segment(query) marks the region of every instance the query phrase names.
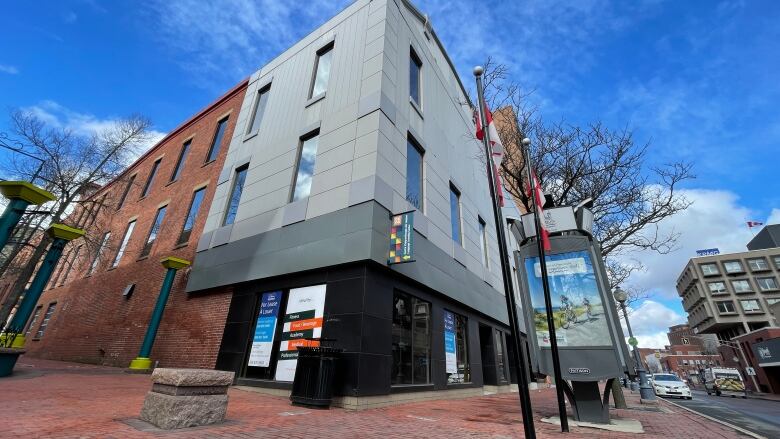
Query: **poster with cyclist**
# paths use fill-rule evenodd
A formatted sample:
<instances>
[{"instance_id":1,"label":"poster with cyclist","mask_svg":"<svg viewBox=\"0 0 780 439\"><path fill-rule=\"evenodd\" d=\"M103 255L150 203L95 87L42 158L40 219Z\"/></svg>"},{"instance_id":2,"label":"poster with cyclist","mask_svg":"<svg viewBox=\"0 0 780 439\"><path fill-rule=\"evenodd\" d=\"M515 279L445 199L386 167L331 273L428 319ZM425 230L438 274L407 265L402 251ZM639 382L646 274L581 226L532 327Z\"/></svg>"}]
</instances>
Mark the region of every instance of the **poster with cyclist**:
<instances>
[{"instance_id":1,"label":"poster with cyclist","mask_svg":"<svg viewBox=\"0 0 780 439\"><path fill-rule=\"evenodd\" d=\"M587 250L546 255L547 268L558 346L563 347L590 346L611 346L612 343L590 254ZM525 258L525 267L528 279L537 342L540 347L549 347L550 343L540 266L538 257Z\"/></svg>"}]
</instances>

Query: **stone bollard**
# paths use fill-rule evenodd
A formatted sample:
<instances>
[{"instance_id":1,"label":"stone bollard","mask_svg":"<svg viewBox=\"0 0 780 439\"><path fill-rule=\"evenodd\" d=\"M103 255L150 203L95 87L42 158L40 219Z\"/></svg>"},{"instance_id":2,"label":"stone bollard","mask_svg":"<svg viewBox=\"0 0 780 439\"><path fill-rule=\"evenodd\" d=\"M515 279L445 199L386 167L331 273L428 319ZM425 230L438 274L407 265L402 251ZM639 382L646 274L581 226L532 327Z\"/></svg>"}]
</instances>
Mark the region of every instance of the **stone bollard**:
<instances>
[{"instance_id":1,"label":"stone bollard","mask_svg":"<svg viewBox=\"0 0 780 439\"><path fill-rule=\"evenodd\" d=\"M219 423L224 420L227 408L228 400L227 390L229 385L233 383L234 372L221 371L204 369L190 369L156 368L152 374L153 387L151 391L147 393L140 416L142 420L150 423L162 429L174 429Z\"/></svg>"}]
</instances>

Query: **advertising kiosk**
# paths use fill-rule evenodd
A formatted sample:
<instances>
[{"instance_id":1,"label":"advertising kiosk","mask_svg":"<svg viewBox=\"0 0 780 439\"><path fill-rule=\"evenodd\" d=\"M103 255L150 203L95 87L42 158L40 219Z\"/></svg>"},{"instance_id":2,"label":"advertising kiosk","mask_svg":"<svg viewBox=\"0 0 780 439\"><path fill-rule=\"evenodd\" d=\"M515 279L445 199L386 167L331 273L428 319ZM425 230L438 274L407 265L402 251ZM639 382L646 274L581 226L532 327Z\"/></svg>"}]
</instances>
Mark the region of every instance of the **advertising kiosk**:
<instances>
[{"instance_id":1,"label":"advertising kiosk","mask_svg":"<svg viewBox=\"0 0 780 439\"><path fill-rule=\"evenodd\" d=\"M547 209L543 214L546 227L550 234L551 251L546 254L547 272L553 308L556 335L562 374L564 390L572 406L575 418L580 421L609 423L609 397L612 381L629 370L628 355L616 308L610 291L603 260L598 244L591 235L592 214L585 208L580 209L576 217L572 207ZM553 367L548 326L537 246L534 240L533 213L522 217L522 243L516 255L524 317L531 349L531 367L535 372L553 376ZM601 379L608 383L602 396L598 384Z\"/></svg>"}]
</instances>

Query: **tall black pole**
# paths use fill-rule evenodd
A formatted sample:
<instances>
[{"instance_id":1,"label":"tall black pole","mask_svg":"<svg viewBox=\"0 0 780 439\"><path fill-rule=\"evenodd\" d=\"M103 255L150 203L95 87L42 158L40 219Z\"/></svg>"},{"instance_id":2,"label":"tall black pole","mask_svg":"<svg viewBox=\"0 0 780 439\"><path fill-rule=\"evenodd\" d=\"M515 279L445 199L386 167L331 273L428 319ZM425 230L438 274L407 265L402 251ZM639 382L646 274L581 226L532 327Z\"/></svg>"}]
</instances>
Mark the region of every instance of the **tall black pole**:
<instances>
[{"instance_id":1,"label":"tall black pole","mask_svg":"<svg viewBox=\"0 0 780 439\"><path fill-rule=\"evenodd\" d=\"M554 317L547 273L545 250L541 232L541 217L537 214L538 208L537 203L543 203L545 200L538 200L536 181L532 173L530 153L530 140L526 138L522 139L523 151L529 184L531 191L535 231L546 310L551 352L553 366L557 400L562 432L569 432L567 413L565 404L564 387L564 383L561 372Z\"/></svg>"},{"instance_id":2,"label":"tall black pole","mask_svg":"<svg viewBox=\"0 0 780 439\"><path fill-rule=\"evenodd\" d=\"M499 249L504 289L510 328L514 345L514 360L516 372L518 379L518 390L521 403L521 409L525 438L536 438L527 377L525 367L526 363L523 354L522 344L518 327L518 316L509 263L505 232L505 224L497 196L496 182L489 136L486 120L482 80L483 67L477 66L474 70L478 95L479 115L483 129L483 145L485 149L486 167L490 190Z\"/></svg>"}]
</instances>

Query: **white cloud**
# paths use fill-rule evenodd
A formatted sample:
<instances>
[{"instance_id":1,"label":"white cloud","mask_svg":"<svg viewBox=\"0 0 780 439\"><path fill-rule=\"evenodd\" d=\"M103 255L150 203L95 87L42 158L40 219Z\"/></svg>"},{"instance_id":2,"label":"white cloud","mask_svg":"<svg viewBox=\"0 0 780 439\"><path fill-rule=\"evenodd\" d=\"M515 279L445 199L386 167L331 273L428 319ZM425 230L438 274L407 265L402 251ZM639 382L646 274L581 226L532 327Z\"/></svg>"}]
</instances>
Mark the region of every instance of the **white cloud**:
<instances>
[{"instance_id":1,"label":"white cloud","mask_svg":"<svg viewBox=\"0 0 780 439\"><path fill-rule=\"evenodd\" d=\"M14 75L19 74L19 70L17 67L10 65L4 65L0 64L0 72L9 74Z\"/></svg>"},{"instance_id":2,"label":"white cloud","mask_svg":"<svg viewBox=\"0 0 780 439\"><path fill-rule=\"evenodd\" d=\"M99 133L114 127L118 121L116 117L101 118L89 113L82 113L68 108L54 101L46 100L32 106L22 108L23 111L27 111L33 114L52 128L67 128L80 135L89 135ZM154 130L149 130L146 141L141 146L138 151L138 157L162 139L167 134L162 132Z\"/></svg>"},{"instance_id":3,"label":"white cloud","mask_svg":"<svg viewBox=\"0 0 780 439\"><path fill-rule=\"evenodd\" d=\"M667 335L667 331L670 326L686 322L686 317L682 315L662 304L652 300L646 300L635 309L629 309L629 318L633 332L639 343L639 347L654 348L662 348L669 343ZM625 320L621 318L621 323L624 333L628 338L628 332L625 324Z\"/></svg>"},{"instance_id":4,"label":"white cloud","mask_svg":"<svg viewBox=\"0 0 780 439\"><path fill-rule=\"evenodd\" d=\"M153 24L145 27L153 32L155 37L172 52L188 74L203 86L212 86L223 81L235 81L252 73L267 61L282 51L346 6L351 1L312 0L304 2L282 2L274 0L237 0L228 5L222 2L206 2L198 0L159 0L151 3L146 12Z\"/></svg>"},{"instance_id":5,"label":"white cloud","mask_svg":"<svg viewBox=\"0 0 780 439\"><path fill-rule=\"evenodd\" d=\"M765 224L769 225L770 224L776 224L780 223L780 209L778 208L773 208Z\"/></svg>"},{"instance_id":6,"label":"white cloud","mask_svg":"<svg viewBox=\"0 0 780 439\"><path fill-rule=\"evenodd\" d=\"M723 190L691 189L684 189L679 192L693 203L688 209L661 222L659 226L661 233L679 233L678 248L673 252L663 255L650 251L636 252L621 256L626 262L634 259L642 263L646 271L633 273L629 281L631 285L666 298L679 298L675 287L677 278L690 258L696 257L696 250L701 249L717 248L723 253L747 251L746 245L753 235L747 228L745 221L750 219L761 220L761 214L741 204L738 196L732 192ZM774 209L773 215L780 216L780 210Z\"/></svg>"}]
</instances>

